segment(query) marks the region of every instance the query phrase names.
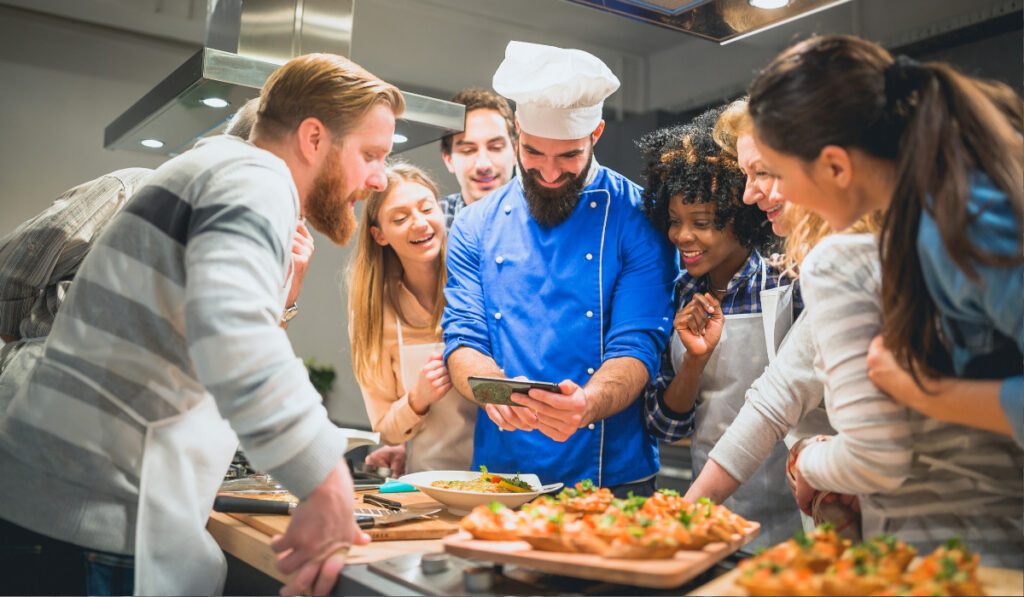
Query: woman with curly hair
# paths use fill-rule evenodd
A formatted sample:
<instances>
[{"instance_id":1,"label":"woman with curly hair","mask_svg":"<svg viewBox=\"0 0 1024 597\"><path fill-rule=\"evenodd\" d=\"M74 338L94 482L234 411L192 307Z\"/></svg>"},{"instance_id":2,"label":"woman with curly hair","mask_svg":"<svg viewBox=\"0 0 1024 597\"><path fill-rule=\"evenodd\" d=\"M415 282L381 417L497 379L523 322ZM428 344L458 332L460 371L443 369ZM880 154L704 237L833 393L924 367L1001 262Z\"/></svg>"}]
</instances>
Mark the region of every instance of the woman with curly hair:
<instances>
[{"instance_id":1,"label":"woman with curly hair","mask_svg":"<svg viewBox=\"0 0 1024 597\"><path fill-rule=\"evenodd\" d=\"M755 206L743 203L745 178L735 159L716 145L712 131L722 109L706 112L685 125L662 129L646 135L639 143L645 163L644 209L653 224L677 247L684 268L676 284L674 329L671 345L663 355L661 371L645 394L645 416L649 433L665 439L693 436L691 449L695 475L700 473L710 451L744 403L744 393L769 362L769 345L774 351L776 334L784 334L793 313L782 314L783 324L777 327L777 313L762 313L761 293L787 281L762 256L776 240L766 215ZM790 495L784 475L787 447L780 441L758 472L725 503L740 515L763 523L758 543L770 544L787 539L801 523L798 510Z\"/></svg>"}]
</instances>

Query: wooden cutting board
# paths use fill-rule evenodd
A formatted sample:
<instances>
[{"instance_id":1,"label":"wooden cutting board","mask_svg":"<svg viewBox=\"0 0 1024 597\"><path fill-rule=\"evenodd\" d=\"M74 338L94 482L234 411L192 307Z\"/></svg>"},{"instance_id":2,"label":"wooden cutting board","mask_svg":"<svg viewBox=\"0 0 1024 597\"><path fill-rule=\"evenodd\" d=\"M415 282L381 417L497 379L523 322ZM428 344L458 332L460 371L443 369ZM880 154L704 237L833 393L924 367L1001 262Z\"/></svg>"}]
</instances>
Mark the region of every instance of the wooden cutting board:
<instances>
[{"instance_id":1,"label":"wooden cutting board","mask_svg":"<svg viewBox=\"0 0 1024 597\"><path fill-rule=\"evenodd\" d=\"M1024 596L1024 570L980 566L978 570L978 577L984 590L987 595L1015 596ZM723 575L687 594L691 596L714 596L739 597L749 595L744 589L736 584L735 580L740 571L735 569Z\"/></svg>"},{"instance_id":2,"label":"wooden cutting board","mask_svg":"<svg viewBox=\"0 0 1024 597\"><path fill-rule=\"evenodd\" d=\"M427 510L433 507L443 508L433 518L414 520L387 527L373 528L366 531L374 541L436 539L442 538L458 531L460 518L448 513L441 504L418 492L411 493L387 494L387 498L398 501L414 510ZM274 515L229 513L235 518L270 536L284 533L292 517L285 515ZM357 494L356 508L375 507L361 502L361 497Z\"/></svg>"},{"instance_id":3,"label":"wooden cutting board","mask_svg":"<svg viewBox=\"0 0 1024 597\"><path fill-rule=\"evenodd\" d=\"M443 540L445 551L467 559L522 566L548 573L619 584L664 589L679 587L752 540L759 534L760 525L755 523L749 532L728 543L718 542L707 545L701 550L680 550L670 559L635 560L605 558L594 554L550 552L532 549L529 544L521 541L504 542L476 540L464 530Z\"/></svg>"}]
</instances>

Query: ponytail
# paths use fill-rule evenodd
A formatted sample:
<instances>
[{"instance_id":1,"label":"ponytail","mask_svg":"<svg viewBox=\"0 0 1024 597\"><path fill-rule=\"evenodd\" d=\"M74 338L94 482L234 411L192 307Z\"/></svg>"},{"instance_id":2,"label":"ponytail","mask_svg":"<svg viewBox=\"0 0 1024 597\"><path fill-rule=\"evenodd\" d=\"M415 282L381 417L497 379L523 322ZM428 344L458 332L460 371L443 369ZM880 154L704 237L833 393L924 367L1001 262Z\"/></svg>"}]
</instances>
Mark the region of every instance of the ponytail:
<instances>
[{"instance_id":1,"label":"ponytail","mask_svg":"<svg viewBox=\"0 0 1024 597\"><path fill-rule=\"evenodd\" d=\"M856 149L895 163L896 182L892 199L881 233L883 332L898 361L917 377L919 372L932 373L947 362L948 356L942 345L937 311L924 280L916 244L923 209L933 217L947 253L967 276L977 278L976 265L1010 266L1024 262L1024 246L1020 237L1014 255L996 254L982 249L968 237L969 226L979 215L967 210L972 172L983 172L1008 198L1019 230L1024 230L1024 146L1021 135L1023 117L1020 98L1006 85L967 77L942 62L919 64L905 56L894 59L881 46L850 36L825 36L808 39L784 51L757 77L750 89L749 110L760 138L776 150L812 161L827 144Z\"/></svg>"}]
</instances>

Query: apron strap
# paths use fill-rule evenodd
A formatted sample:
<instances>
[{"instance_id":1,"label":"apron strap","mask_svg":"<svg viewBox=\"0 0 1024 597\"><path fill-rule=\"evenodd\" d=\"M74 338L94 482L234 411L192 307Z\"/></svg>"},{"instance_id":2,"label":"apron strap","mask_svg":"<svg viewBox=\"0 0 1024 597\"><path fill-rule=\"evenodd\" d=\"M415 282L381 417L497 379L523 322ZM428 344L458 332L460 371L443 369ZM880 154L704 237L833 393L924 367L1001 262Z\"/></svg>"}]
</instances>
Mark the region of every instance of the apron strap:
<instances>
[{"instance_id":1,"label":"apron strap","mask_svg":"<svg viewBox=\"0 0 1024 597\"><path fill-rule=\"evenodd\" d=\"M761 280L760 287L760 291L764 291L766 286L766 270L765 259L762 257L760 260Z\"/></svg>"},{"instance_id":2,"label":"apron strap","mask_svg":"<svg viewBox=\"0 0 1024 597\"><path fill-rule=\"evenodd\" d=\"M410 388L405 378L405 373L402 361L402 355L403 337L401 321L397 313L395 315L395 319L397 330L398 350L397 348L398 360L398 367L404 389L408 393Z\"/></svg>"}]
</instances>

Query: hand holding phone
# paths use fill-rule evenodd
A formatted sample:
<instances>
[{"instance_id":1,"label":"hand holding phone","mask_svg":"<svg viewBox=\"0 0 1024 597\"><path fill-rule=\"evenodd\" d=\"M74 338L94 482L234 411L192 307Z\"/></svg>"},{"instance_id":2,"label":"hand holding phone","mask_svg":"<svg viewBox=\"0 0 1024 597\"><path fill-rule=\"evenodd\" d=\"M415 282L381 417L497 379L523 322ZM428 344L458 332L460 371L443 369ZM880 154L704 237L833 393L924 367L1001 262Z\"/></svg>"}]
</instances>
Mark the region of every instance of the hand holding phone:
<instances>
[{"instance_id":1,"label":"hand holding phone","mask_svg":"<svg viewBox=\"0 0 1024 597\"><path fill-rule=\"evenodd\" d=\"M511 393L527 394L529 390L534 388L556 393L561 393L560 387L556 383L526 380L479 376L469 376L468 381L475 401L480 404L494 404L512 406L523 406L511 401Z\"/></svg>"}]
</instances>

